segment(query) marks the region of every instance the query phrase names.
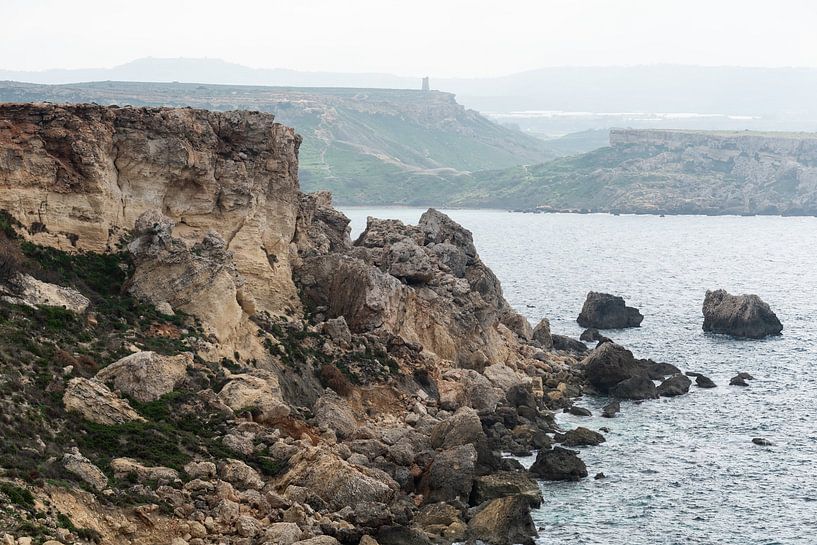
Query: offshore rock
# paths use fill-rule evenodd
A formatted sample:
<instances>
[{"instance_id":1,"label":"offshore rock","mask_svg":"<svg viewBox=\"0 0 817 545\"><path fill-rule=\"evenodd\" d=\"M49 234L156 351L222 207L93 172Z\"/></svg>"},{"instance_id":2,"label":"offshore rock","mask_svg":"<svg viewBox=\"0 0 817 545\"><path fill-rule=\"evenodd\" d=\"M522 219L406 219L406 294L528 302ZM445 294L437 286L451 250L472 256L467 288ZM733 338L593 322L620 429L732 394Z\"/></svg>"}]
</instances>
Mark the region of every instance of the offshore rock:
<instances>
[{"instance_id":1,"label":"offshore rock","mask_svg":"<svg viewBox=\"0 0 817 545\"><path fill-rule=\"evenodd\" d=\"M639 327L644 318L636 308L626 306L624 299L618 296L590 291L577 320L579 325L586 328L609 329L616 329L634 327Z\"/></svg>"},{"instance_id":2,"label":"offshore rock","mask_svg":"<svg viewBox=\"0 0 817 545\"><path fill-rule=\"evenodd\" d=\"M662 382L657 388L658 395L664 397L670 397L682 395L688 393L692 382L688 377L682 374L676 374Z\"/></svg>"},{"instance_id":3,"label":"offshore rock","mask_svg":"<svg viewBox=\"0 0 817 545\"><path fill-rule=\"evenodd\" d=\"M757 339L767 336L781 334L783 326L771 308L756 295L742 295L736 296L728 294L724 289L714 291L707 291L703 305L703 313L704 317L703 330L709 332L727 334L731 336Z\"/></svg>"},{"instance_id":4,"label":"offshore rock","mask_svg":"<svg viewBox=\"0 0 817 545\"><path fill-rule=\"evenodd\" d=\"M553 449L545 450L540 450L533 465L531 466L530 471L533 475L545 480L565 480L572 481L587 477L588 473L584 462L577 456L578 452L560 447L554 447Z\"/></svg>"},{"instance_id":5,"label":"offshore rock","mask_svg":"<svg viewBox=\"0 0 817 545\"><path fill-rule=\"evenodd\" d=\"M634 376L618 383L609 390L610 395L616 398L621 399L637 400L654 399L659 397L657 389L653 381L647 377L641 376Z\"/></svg>"},{"instance_id":6,"label":"offshore rock","mask_svg":"<svg viewBox=\"0 0 817 545\"><path fill-rule=\"evenodd\" d=\"M582 362L586 379L602 393L606 394L616 385L625 380L642 374L641 369L630 351L615 343L604 343L589 354Z\"/></svg>"}]
</instances>

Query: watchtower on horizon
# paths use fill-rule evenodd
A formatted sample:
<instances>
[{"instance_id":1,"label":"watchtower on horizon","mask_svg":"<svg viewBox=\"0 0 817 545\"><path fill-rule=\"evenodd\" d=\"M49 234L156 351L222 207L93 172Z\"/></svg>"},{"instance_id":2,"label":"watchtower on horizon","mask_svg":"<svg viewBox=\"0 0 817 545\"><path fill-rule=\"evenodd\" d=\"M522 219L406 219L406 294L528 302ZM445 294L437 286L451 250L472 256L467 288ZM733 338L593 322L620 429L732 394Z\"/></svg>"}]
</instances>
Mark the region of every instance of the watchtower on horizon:
<instances>
[{"instance_id":1,"label":"watchtower on horizon","mask_svg":"<svg viewBox=\"0 0 817 545\"><path fill-rule=\"evenodd\" d=\"M428 91L430 90L429 77L423 77L422 80L422 90L424 91Z\"/></svg>"}]
</instances>

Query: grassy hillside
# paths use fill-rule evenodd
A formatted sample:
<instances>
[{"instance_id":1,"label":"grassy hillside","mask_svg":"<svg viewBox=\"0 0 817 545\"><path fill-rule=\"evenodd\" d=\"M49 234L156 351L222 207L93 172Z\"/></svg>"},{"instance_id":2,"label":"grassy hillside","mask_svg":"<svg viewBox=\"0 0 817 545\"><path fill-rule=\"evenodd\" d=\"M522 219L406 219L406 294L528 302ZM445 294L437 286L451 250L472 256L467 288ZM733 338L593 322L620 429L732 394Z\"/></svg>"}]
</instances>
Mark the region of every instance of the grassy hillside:
<instances>
[{"instance_id":1,"label":"grassy hillside","mask_svg":"<svg viewBox=\"0 0 817 545\"><path fill-rule=\"evenodd\" d=\"M453 95L434 91L371 89L257 87L216 85L104 82L53 86L6 82L0 84L0 101L96 102L101 104L187 106L218 110L249 109L274 113L278 121L294 127L304 138L300 153L301 184L304 190L330 189L338 202L347 204L438 203L445 199L462 175L475 171L506 168L522 164L538 163L559 155L542 141L491 121L457 103Z\"/></svg>"}]
</instances>

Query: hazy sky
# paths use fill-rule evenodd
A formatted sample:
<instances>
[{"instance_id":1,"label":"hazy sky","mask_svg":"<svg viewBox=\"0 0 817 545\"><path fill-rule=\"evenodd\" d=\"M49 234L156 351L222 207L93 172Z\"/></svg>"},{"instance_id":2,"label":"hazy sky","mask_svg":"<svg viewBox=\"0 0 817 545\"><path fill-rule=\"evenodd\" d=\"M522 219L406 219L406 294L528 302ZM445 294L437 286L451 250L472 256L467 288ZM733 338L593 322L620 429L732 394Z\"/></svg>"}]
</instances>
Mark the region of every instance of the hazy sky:
<instances>
[{"instance_id":1,"label":"hazy sky","mask_svg":"<svg viewBox=\"0 0 817 545\"><path fill-rule=\"evenodd\" d=\"M817 66L817 0L489 0L229 0L0 0L0 68L18 70L109 67L142 57L214 57L254 67L328 71L385 72L404 75L463 76L499 75L546 66L569 65L613 65L667 63L760 66Z\"/></svg>"}]
</instances>

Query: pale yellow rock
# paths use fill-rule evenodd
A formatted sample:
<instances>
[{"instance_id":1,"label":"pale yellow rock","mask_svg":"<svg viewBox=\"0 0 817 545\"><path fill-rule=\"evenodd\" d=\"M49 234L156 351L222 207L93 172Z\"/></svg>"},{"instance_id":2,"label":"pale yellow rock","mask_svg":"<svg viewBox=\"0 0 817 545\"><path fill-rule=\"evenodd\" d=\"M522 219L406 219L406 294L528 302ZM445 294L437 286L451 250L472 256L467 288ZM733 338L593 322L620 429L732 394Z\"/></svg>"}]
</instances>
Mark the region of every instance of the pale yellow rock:
<instances>
[{"instance_id":1,"label":"pale yellow rock","mask_svg":"<svg viewBox=\"0 0 817 545\"><path fill-rule=\"evenodd\" d=\"M193 356L189 353L180 354L175 356L165 356L149 351L142 351L125 357L103 369L96 375L96 379L104 383L112 382L114 388L141 402L147 402L155 400L173 391L176 386L187 374L187 368L193 364Z\"/></svg>"},{"instance_id":2,"label":"pale yellow rock","mask_svg":"<svg viewBox=\"0 0 817 545\"><path fill-rule=\"evenodd\" d=\"M78 412L86 419L100 424L120 424L132 421L145 421L125 400L120 398L102 383L96 380L77 377L70 380L63 396L64 405L67 411Z\"/></svg>"}]
</instances>

